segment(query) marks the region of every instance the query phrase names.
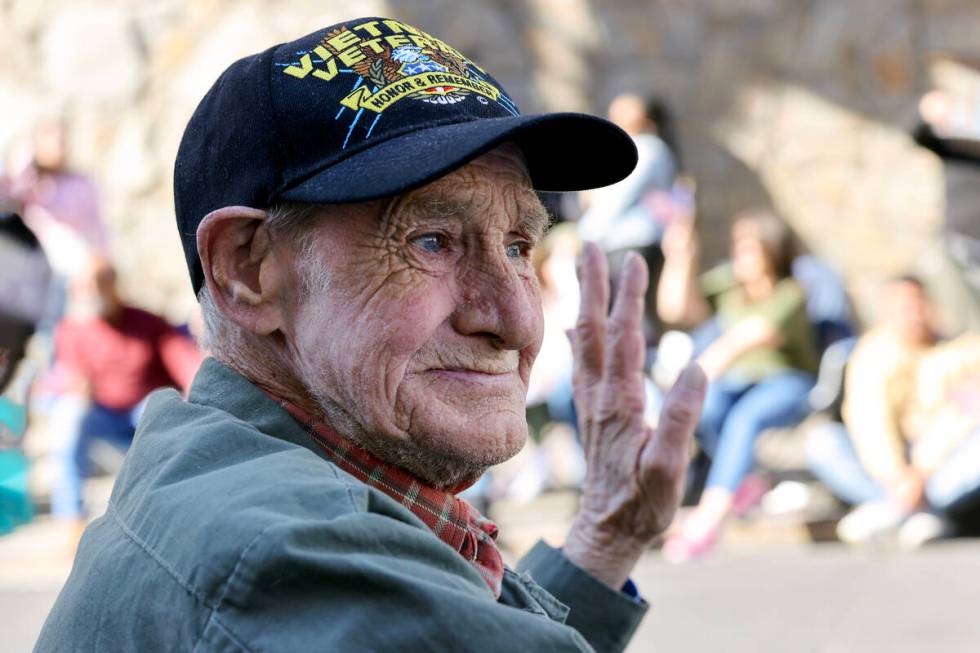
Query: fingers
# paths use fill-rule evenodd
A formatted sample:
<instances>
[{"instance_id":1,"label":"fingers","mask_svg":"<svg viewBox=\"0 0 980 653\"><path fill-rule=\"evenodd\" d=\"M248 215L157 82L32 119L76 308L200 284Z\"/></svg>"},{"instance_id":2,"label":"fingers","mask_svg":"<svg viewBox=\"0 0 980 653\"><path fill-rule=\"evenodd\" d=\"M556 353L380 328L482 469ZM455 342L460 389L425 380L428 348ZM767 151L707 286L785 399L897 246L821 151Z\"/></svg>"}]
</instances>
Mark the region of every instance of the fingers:
<instances>
[{"instance_id":1,"label":"fingers","mask_svg":"<svg viewBox=\"0 0 980 653\"><path fill-rule=\"evenodd\" d=\"M691 437L699 420L707 384L707 377L697 364L692 363L686 367L666 397L662 408L658 427L645 452L645 456L664 462L685 462Z\"/></svg>"},{"instance_id":2,"label":"fingers","mask_svg":"<svg viewBox=\"0 0 980 653\"><path fill-rule=\"evenodd\" d=\"M596 383L601 377L602 364L606 333L606 318L609 302L609 285L606 258L595 244L587 243L578 267L578 274L581 294L579 313L572 342L575 361L575 372L578 381L589 385Z\"/></svg>"},{"instance_id":3,"label":"fingers","mask_svg":"<svg viewBox=\"0 0 980 653\"><path fill-rule=\"evenodd\" d=\"M615 302L607 326L607 337L604 364L604 376L608 379L617 379L623 382L637 385L636 390L642 398L642 376L645 357L645 341L642 330L644 301L648 283L648 273L645 261L637 254L629 253L620 276Z\"/></svg>"}]
</instances>

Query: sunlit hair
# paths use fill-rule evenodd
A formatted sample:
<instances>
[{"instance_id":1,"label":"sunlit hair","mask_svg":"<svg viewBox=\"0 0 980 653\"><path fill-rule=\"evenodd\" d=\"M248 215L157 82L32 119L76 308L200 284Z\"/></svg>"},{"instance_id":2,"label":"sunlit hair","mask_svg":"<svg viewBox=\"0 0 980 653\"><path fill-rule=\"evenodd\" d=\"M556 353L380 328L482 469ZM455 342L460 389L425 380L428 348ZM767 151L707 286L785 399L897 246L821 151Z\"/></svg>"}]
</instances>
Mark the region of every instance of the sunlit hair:
<instances>
[{"instance_id":1,"label":"sunlit hair","mask_svg":"<svg viewBox=\"0 0 980 653\"><path fill-rule=\"evenodd\" d=\"M798 253L798 246L794 235L787 223L778 216L771 208L753 208L737 213L733 220L733 225L737 223L747 223L752 225L756 236L761 244L766 257L777 279L783 279L792 276L792 263Z\"/></svg>"}]
</instances>

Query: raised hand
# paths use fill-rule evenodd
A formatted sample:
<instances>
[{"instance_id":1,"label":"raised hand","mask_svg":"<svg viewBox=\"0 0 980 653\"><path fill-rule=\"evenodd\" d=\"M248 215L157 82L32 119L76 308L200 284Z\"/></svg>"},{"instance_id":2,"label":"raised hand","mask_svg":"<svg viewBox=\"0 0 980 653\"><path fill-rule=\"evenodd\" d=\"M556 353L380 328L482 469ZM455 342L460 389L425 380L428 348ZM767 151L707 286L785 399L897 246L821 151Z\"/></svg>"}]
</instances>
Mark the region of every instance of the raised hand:
<instances>
[{"instance_id":1,"label":"raised hand","mask_svg":"<svg viewBox=\"0 0 980 653\"><path fill-rule=\"evenodd\" d=\"M681 497L683 479L688 460L690 439L699 417L706 384L705 376L695 364L687 368L667 396L656 430L643 421L645 344L642 332L643 303L649 277L645 262L637 254L631 254L624 265L612 311L608 316L609 286L606 259L596 245L588 244L579 266L581 293L580 313L575 329L569 332L575 359L573 385L580 430L588 468L579 513L574 520L563 550L568 558L606 584L619 589L650 542L670 525Z\"/></svg>"},{"instance_id":2,"label":"raised hand","mask_svg":"<svg viewBox=\"0 0 980 653\"><path fill-rule=\"evenodd\" d=\"M672 221L667 227L663 235L662 244L662 250L666 259L686 261L697 261L700 255L700 241L692 216Z\"/></svg>"}]
</instances>

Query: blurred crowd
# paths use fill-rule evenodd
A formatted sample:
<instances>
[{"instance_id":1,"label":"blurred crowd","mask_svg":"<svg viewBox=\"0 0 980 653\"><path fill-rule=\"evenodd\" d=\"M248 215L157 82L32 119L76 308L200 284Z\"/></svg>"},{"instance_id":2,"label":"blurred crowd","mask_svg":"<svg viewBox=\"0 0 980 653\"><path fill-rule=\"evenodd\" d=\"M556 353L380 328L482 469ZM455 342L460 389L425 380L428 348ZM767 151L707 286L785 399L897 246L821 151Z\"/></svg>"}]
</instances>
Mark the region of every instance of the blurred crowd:
<instances>
[{"instance_id":1,"label":"blurred crowd","mask_svg":"<svg viewBox=\"0 0 980 653\"><path fill-rule=\"evenodd\" d=\"M660 99L625 93L610 103L608 117L633 136L640 157L636 170L623 182L579 196L541 194L556 223L534 253L545 315L545 336L528 392L528 419L535 437L514 461L492 471L467 493L483 507L501 498L525 500L552 486L576 486L583 477L571 380L572 356L564 331L574 325L579 307L575 263L584 242L596 242L607 254L612 287L632 251L645 258L650 272L645 329L647 340L646 418L655 425L664 394L690 359L702 365L710 382L687 477L686 510L663 542L663 556L678 563L710 554L731 518L745 517L762 506L805 511L816 486L839 502L838 539L853 544L892 542L907 549L956 534L980 510L980 333L941 333L927 286L910 272L881 282L871 325L858 324L842 276L828 262L808 251L772 207L750 207L730 217L726 260L706 261L701 244L705 226L698 213L697 180L686 174L668 107ZM45 509L77 536L86 520L85 479L108 466L94 454L107 444L123 453L134 438L145 397L159 387L187 388L204 354L194 341L195 323L175 325L121 298L111 258L113 240L101 213L98 189L91 179L69 167L65 124L48 120L37 125L26 146L8 151L0 182L0 535ZM956 109L938 95L924 98L919 142L947 158L951 150L980 188L980 115ZM962 276L977 290L979 248L971 235L953 227L949 235ZM794 469L772 469L759 458L760 445L768 439L799 450ZM50 471L40 491L30 467L43 457ZM966 200L969 226L980 212L980 200ZM45 442L44 448L25 446L31 438Z\"/></svg>"},{"instance_id":2,"label":"blurred crowd","mask_svg":"<svg viewBox=\"0 0 980 653\"><path fill-rule=\"evenodd\" d=\"M47 509L64 525L70 550L86 523L85 480L100 468L97 452L106 445L123 454L132 442L145 399L152 390L168 386L187 388L203 356L186 326L173 326L159 316L130 305L121 299L111 258L111 239L101 211L98 189L90 178L68 167L67 126L57 120L38 123L25 146L10 149L0 181L0 261L0 411L0 534L31 519L37 506ZM45 463L50 472L40 488L31 469L29 454ZM102 471L113 471L112 459L103 457Z\"/></svg>"},{"instance_id":3,"label":"blurred crowd","mask_svg":"<svg viewBox=\"0 0 980 653\"><path fill-rule=\"evenodd\" d=\"M662 546L663 557L679 563L711 553L730 518L795 512L804 520L813 515L812 504L824 506L820 516L836 523L836 538L853 545L890 545L910 549L975 527L980 501L980 333L941 333L937 309L924 282L911 272L883 278L876 289L871 324L859 324L841 274L828 262L808 251L773 207L751 207L731 216L726 258L720 261L703 261L696 180L684 173L670 113L660 99L624 93L610 104L607 116L634 137L640 163L629 179L581 197L544 197L557 221L537 254L547 326L542 354L532 376L528 411L537 436L520 461L474 491L474 500L523 499L550 485L575 485L583 469L555 454L553 440L574 441L576 426L571 390L571 356L563 332L574 324L578 298L573 267L584 242L598 243L609 259L612 287L628 252L640 253L652 273L647 300L647 418L655 424L662 397L690 359L698 361L711 382L691 455L686 502L691 506L675 523ZM936 92L924 97L917 139L952 167L966 165L974 188L980 187L980 111ZM960 193L948 198L947 248L976 300L980 199ZM758 454L767 447L782 452L771 465Z\"/></svg>"}]
</instances>

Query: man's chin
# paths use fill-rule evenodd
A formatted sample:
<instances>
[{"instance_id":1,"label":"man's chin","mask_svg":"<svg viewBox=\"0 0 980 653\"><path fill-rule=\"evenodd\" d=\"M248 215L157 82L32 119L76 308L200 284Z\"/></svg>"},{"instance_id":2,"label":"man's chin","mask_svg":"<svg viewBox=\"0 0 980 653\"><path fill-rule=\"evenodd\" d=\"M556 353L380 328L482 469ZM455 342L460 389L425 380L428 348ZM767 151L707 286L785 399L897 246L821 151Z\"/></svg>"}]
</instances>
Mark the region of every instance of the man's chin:
<instances>
[{"instance_id":1,"label":"man's chin","mask_svg":"<svg viewBox=\"0 0 980 653\"><path fill-rule=\"evenodd\" d=\"M414 422L401 452L403 465L437 487L452 487L468 480L474 480L487 469L511 458L523 448L528 435L526 420L515 420L511 414L505 420L486 415L479 419L457 416L427 419L419 419ZM405 460L404 455L410 451L414 460Z\"/></svg>"},{"instance_id":2,"label":"man's chin","mask_svg":"<svg viewBox=\"0 0 980 653\"><path fill-rule=\"evenodd\" d=\"M527 424L525 419L516 420L509 414L504 416L484 415L478 418L435 419L427 425L422 420L415 423L409 435L413 441L428 448L471 460L487 466L498 464L516 455L525 444L528 434Z\"/></svg>"}]
</instances>

